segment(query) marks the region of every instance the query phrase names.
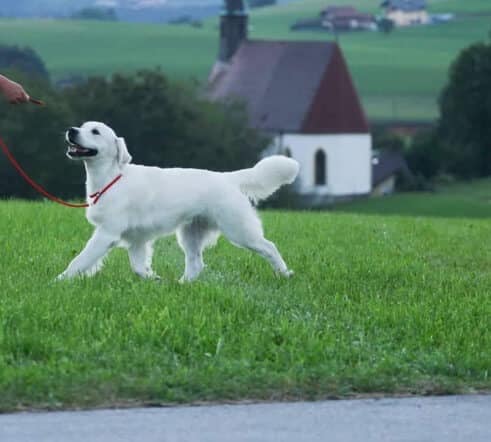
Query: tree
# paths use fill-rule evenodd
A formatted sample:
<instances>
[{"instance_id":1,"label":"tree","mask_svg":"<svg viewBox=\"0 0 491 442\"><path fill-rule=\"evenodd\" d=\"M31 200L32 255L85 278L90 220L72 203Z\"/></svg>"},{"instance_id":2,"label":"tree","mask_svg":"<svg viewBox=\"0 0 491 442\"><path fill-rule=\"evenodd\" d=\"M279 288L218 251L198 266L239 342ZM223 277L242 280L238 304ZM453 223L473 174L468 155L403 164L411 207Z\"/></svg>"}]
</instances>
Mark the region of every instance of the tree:
<instances>
[{"instance_id":1,"label":"tree","mask_svg":"<svg viewBox=\"0 0 491 442\"><path fill-rule=\"evenodd\" d=\"M116 133L125 138L135 163L165 167L192 167L223 171L249 167L256 163L260 152L268 146L270 140L249 127L244 109L240 104L234 103L224 105L205 101L194 87L170 82L160 71L145 71L132 75L114 75L111 79L93 78L82 84L61 90L55 90L47 82L16 76L32 95L43 99L48 105L42 108L31 106L19 106L14 109L4 102L0 102L0 135L11 149L19 162L31 176L53 194L64 197L82 196L84 192L84 173L79 164L66 158L66 145L64 133L68 127L77 126L88 120L103 121L115 129ZM7 160L0 154L0 196L35 197L36 193L21 179Z\"/></svg>"},{"instance_id":2,"label":"tree","mask_svg":"<svg viewBox=\"0 0 491 442\"><path fill-rule=\"evenodd\" d=\"M404 152L407 143L403 137L397 134L391 132L387 130L379 128L374 128L373 133L373 144L375 149L380 150L388 150L396 152Z\"/></svg>"},{"instance_id":3,"label":"tree","mask_svg":"<svg viewBox=\"0 0 491 442\"><path fill-rule=\"evenodd\" d=\"M80 118L77 124L86 120L98 120L109 124L119 134L124 137L135 162L158 166L171 167L177 166L203 168L218 170L229 170L249 166L256 162L260 151L266 147L269 140L248 127L246 115L243 109L236 104L224 105L209 102L201 98L194 88L171 82L159 71L143 71L133 75L115 75L109 80L102 78L94 78L82 85L67 89L67 96L72 107Z\"/></svg>"},{"instance_id":4,"label":"tree","mask_svg":"<svg viewBox=\"0 0 491 442\"><path fill-rule=\"evenodd\" d=\"M34 76L49 80L49 75L43 61L35 51L29 47L21 48L13 46L0 45L0 72L4 72L7 70L14 70L22 72L30 77Z\"/></svg>"},{"instance_id":5,"label":"tree","mask_svg":"<svg viewBox=\"0 0 491 442\"><path fill-rule=\"evenodd\" d=\"M433 128L419 133L412 139L411 144L405 156L410 170L426 179L431 179L444 172L446 153L442 144L439 139L437 131Z\"/></svg>"},{"instance_id":6,"label":"tree","mask_svg":"<svg viewBox=\"0 0 491 442\"><path fill-rule=\"evenodd\" d=\"M0 135L14 154L17 160L30 176L45 187L49 191L59 196L66 197L83 194L84 175L82 170L66 158L66 144L64 140L64 130L73 124L75 116L60 93L52 89L49 83L29 78L17 73L14 77L19 80L33 96L42 98L48 105L41 108L37 106L26 105L13 107L4 100L0 100ZM26 197L31 198L38 197L37 193L21 178L4 156L0 152L0 197Z\"/></svg>"},{"instance_id":7,"label":"tree","mask_svg":"<svg viewBox=\"0 0 491 442\"><path fill-rule=\"evenodd\" d=\"M395 25L394 21L385 17L378 21L378 29L382 32L386 34L387 34L391 33L394 29Z\"/></svg>"},{"instance_id":8,"label":"tree","mask_svg":"<svg viewBox=\"0 0 491 442\"><path fill-rule=\"evenodd\" d=\"M457 175L468 178L486 176L491 174L491 43L477 43L462 51L450 69L449 80L442 93L439 101L441 117L439 126L439 130L446 147L445 158L448 171Z\"/></svg>"}]
</instances>

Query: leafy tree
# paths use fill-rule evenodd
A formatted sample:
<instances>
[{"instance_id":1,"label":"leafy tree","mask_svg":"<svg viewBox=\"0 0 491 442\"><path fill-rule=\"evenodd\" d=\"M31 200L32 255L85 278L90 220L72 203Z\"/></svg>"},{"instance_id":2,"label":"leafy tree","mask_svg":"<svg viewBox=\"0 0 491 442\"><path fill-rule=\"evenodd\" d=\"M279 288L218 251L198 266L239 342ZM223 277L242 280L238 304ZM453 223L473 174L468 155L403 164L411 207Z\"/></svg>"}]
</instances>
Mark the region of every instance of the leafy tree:
<instances>
[{"instance_id":1,"label":"leafy tree","mask_svg":"<svg viewBox=\"0 0 491 442\"><path fill-rule=\"evenodd\" d=\"M132 75L114 75L112 79L93 78L83 84L61 90L55 90L45 81L38 81L16 74L12 76L23 84L31 94L44 100L48 106L41 108L32 105L12 106L0 99L0 135L14 152L17 159L29 174L52 193L64 197L82 196L84 192L84 172L80 165L67 159L64 133L67 128L89 120L98 120L109 124L121 136L125 137L130 151L136 163L167 167L192 167L216 170L231 170L251 166L257 161L259 154L269 143L268 139L248 127L246 115L243 108L237 104L223 105L209 102L200 96L195 88L169 82L160 71L145 71ZM23 181L5 158L0 153L0 196L35 197L36 193Z\"/></svg>"},{"instance_id":2,"label":"leafy tree","mask_svg":"<svg viewBox=\"0 0 491 442\"><path fill-rule=\"evenodd\" d=\"M445 152L447 167L448 171L462 177L477 177L491 175L491 43L479 43L471 46L460 53L450 70L449 80L440 97L440 106L441 118L439 128L446 147Z\"/></svg>"},{"instance_id":3,"label":"leafy tree","mask_svg":"<svg viewBox=\"0 0 491 442\"><path fill-rule=\"evenodd\" d=\"M373 132L373 145L376 150L388 150L398 152L403 152L405 149L407 143L403 137L397 134L391 133L390 131L378 128L375 128Z\"/></svg>"},{"instance_id":4,"label":"leafy tree","mask_svg":"<svg viewBox=\"0 0 491 442\"><path fill-rule=\"evenodd\" d=\"M64 139L64 130L74 121L74 115L64 99L58 92L52 89L48 83L34 80L17 73L11 73L12 77L20 81L33 96L42 98L48 105L44 107L29 105L15 106L9 105L4 99L0 100L0 135L21 165L31 176L48 190L61 196L70 196L83 194L84 175L82 170L66 158L66 147ZM0 153L0 197L12 196L21 197L39 197L35 191L20 177L2 153Z\"/></svg>"},{"instance_id":5,"label":"leafy tree","mask_svg":"<svg viewBox=\"0 0 491 442\"><path fill-rule=\"evenodd\" d=\"M427 179L431 179L440 173L444 172L445 164L445 152L444 145L440 142L438 134L434 128L420 133L414 137L408 150L405 156L410 170Z\"/></svg>"},{"instance_id":6,"label":"leafy tree","mask_svg":"<svg viewBox=\"0 0 491 442\"><path fill-rule=\"evenodd\" d=\"M29 76L36 76L45 79L49 79L49 75L44 63L37 53L32 49L28 47L22 48L15 46L0 45L0 72L4 72L7 70L16 70L24 73Z\"/></svg>"},{"instance_id":7,"label":"leafy tree","mask_svg":"<svg viewBox=\"0 0 491 442\"><path fill-rule=\"evenodd\" d=\"M143 71L133 75L115 75L109 80L102 78L91 78L87 83L67 90L67 96L80 121L97 120L107 123L119 134L125 138L135 162L140 163L168 167L176 166L206 168L216 170L229 170L251 165L257 160L260 151L267 146L268 140L248 127L244 110L238 105L225 106L209 102L199 96L198 92L192 87L171 83L160 71Z\"/></svg>"},{"instance_id":8,"label":"leafy tree","mask_svg":"<svg viewBox=\"0 0 491 442\"><path fill-rule=\"evenodd\" d=\"M393 20L384 17L378 21L378 29L382 32L386 34L387 34L391 33L394 29L395 28L395 24Z\"/></svg>"}]
</instances>

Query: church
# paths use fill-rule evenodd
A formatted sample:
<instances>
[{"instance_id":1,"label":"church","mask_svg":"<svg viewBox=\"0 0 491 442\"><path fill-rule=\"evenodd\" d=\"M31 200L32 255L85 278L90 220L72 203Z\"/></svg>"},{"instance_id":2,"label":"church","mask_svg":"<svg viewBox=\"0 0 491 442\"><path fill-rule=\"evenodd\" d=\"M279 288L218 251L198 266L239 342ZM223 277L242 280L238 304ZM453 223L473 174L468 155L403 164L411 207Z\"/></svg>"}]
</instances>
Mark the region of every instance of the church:
<instances>
[{"instance_id":1,"label":"church","mask_svg":"<svg viewBox=\"0 0 491 442\"><path fill-rule=\"evenodd\" d=\"M340 48L335 42L317 41L287 41L253 40L248 38L248 17L243 0L228 0L221 16L219 56L210 74L208 88L208 97L215 101L238 100L245 103L251 126L270 134L274 141L265 154L284 154L298 160L301 166L299 177L295 184L297 193L303 196L312 205L321 205L337 200L369 195L372 187L372 140L367 120Z\"/></svg>"}]
</instances>

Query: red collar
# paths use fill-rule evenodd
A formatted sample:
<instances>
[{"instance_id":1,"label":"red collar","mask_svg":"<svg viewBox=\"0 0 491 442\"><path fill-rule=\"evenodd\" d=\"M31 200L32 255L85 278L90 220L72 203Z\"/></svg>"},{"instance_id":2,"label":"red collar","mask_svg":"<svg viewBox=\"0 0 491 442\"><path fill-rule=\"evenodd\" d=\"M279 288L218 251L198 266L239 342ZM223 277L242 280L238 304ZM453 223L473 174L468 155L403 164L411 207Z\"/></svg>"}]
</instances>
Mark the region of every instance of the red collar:
<instances>
[{"instance_id":1,"label":"red collar","mask_svg":"<svg viewBox=\"0 0 491 442\"><path fill-rule=\"evenodd\" d=\"M108 184L102 189L90 195L90 198L93 198L94 200L91 205L95 205L105 192L109 190L118 180L122 178L123 174L120 174L117 176Z\"/></svg>"}]
</instances>

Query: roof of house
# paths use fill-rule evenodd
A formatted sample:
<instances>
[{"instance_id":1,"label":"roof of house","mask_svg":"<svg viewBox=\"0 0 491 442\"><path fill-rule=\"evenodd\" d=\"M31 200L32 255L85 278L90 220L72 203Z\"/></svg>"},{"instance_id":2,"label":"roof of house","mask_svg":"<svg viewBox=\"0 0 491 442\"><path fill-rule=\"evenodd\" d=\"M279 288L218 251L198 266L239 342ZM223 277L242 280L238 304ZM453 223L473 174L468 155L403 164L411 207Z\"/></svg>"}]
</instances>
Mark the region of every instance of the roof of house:
<instances>
[{"instance_id":1,"label":"roof of house","mask_svg":"<svg viewBox=\"0 0 491 442\"><path fill-rule=\"evenodd\" d=\"M353 14L358 12L354 7L350 6L329 6L320 12L324 15L327 14Z\"/></svg>"},{"instance_id":2,"label":"roof of house","mask_svg":"<svg viewBox=\"0 0 491 442\"><path fill-rule=\"evenodd\" d=\"M338 46L331 42L287 41L264 41L246 40L240 47L230 62L214 73L209 85L208 97L216 101L233 99L245 102L251 123L256 128L273 132L308 133L369 133L368 124L342 54Z\"/></svg>"},{"instance_id":3,"label":"roof of house","mask_svg":"<svg viewBox=\"0 0 491 442\"><path fill-rule=\"evenodd\" d=\"M391 176L397 173L410 174L410 172L405 159L401 152L387 151L382 151L373 157L372 166L372 185L375 186L379 184Z\"/></svg>"},{"instance_id":4,"label":"roof of house","mask_svg":"<svg viewBox=\"0 0 491 442\"><path fill-rule=\"evenodd\" d=\"M407 12L423 10L427 8L427 0L386 0L381 3L381 7L389 7L393 9L400 10Z\"/></svg>"},{"instance_id":5,"label":"roof of house","mask_svg":"<svg viewBox=\"0 0 491 442\"><path fill-rule=\"evenodd\" d=\"M344 19L348 18L367 19L373 19L372 15L359 11L355 8L351 6L330 6L320 12L323 17L328 17L332 19L335 19L339 18Z\"/></svg>"}]
</instances>

